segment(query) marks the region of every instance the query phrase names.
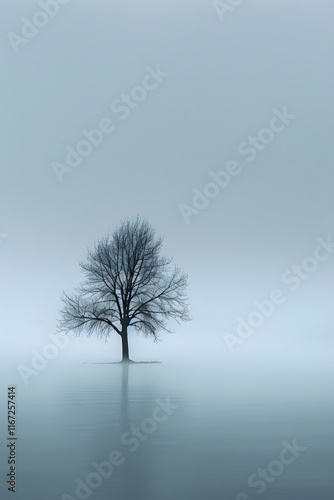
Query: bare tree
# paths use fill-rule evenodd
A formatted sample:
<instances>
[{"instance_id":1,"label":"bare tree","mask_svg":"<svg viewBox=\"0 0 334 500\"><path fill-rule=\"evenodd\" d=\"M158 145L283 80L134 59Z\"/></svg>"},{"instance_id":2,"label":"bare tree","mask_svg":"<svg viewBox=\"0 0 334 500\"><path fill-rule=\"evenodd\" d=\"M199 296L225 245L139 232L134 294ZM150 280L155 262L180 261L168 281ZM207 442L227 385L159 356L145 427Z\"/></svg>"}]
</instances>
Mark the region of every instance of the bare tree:
<instances>
[{"instance_id":1,"label":"bare tree","mask_svg":"<svg viewBox=\"0 0 334 500\"><path fill-rule=\"evenodd\" d=\"M111 235L109 234L96 244L93 251L88 251L87 261L78 263L85 277L84 282L76 288L74 293L70 296L65 293L62 298L64 305L58 325L58 331L67 332L72 331L78 335L85 330L90 337L93 333L107 338L112 330L122 338L122 361L129 361L128 327L133 326L136 331L152 337L157 341L157 331L162 330L169 332L166 325L168 319L190 321L186 294L187 276L178 267L171 268L172 259L160 256L163 238L155 238L155 231L146 220L142 220L138 218L134 220L125 220Z\"/></svg>"}]
</instances>

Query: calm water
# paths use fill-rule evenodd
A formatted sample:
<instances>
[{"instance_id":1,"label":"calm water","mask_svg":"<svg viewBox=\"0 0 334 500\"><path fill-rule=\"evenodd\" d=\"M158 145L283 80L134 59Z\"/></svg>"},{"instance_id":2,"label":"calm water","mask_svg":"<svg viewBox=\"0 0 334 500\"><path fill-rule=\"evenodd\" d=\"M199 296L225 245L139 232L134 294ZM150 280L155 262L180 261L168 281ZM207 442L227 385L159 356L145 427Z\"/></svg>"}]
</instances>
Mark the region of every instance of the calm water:
<instances>
[{"instance_id":1,"label":"calm water","mask_svg":"<svg viewBox=\"0 0 334 500\"><path fill-rule=\"evenodd\" d=\"M55 500L77 498L132 500L242 500L260 498L271 500L332 500L334 489L334 452L333 397L327 380L316 381L314 375L296 374L284 375L240 374L216 367L180 367L161 364L139 364L130 366L128 370L119 365L87 364L59 372L50 368L32 380L28 387L17 380L18 424L17 461L17 494L9 493L1 484L1 498L14 498L18 500ZM104 469L105 478L98 474L93 464L107 461L116 449L114 468ZM292 445L294 441L303 449L296 452L297 456L288 451L284 456L289 463L277 463L286 444ZM83 487L76 493L77 477L86 484L89 477L92 482L90 489ZM5 443L4 439L1 450L2 471L7 471ZM258 477L258 469L272 470L264 480ZM253 473L253 486L246 482ZM6 419L3 411L0 419Z\"/></svg>"}]
</instances>

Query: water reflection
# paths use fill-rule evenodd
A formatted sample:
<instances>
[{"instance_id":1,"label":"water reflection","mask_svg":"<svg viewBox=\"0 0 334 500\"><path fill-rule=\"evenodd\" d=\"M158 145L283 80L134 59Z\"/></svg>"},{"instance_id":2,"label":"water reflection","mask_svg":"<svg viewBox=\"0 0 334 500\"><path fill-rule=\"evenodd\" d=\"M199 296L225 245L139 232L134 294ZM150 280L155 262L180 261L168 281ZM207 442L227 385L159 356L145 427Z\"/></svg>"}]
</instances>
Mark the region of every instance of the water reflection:
<instances>
[{"instance_id":1,"label":"water reflection","mask_svg":"<svg viewBox=\"0 0 334 500\"><path fill-rule=\"evenodd\" d=\"M311 499L331 500L333 488L333 429L332 425L333 401L328 391L320 399L318 387L304 378L298 392L286 389L292 387L292 374L286 381L264 378L245 384L243 380L223 385L218 372L180 369L178 373L163 365L130 364L86 365L61 374L56 378L43 375L29 391L20 390L19 426L20 438L18 443L20 454L19 489L16 495L17 500L44 500L48 498L60 499L65 492L75 498L76 477L84 480L94 470L92 462L100 463L107 460L113 450L119 450L126 459L121 466L115 467L111 477L103 479L101 486L92 491L90 500L175 500L208 500L235 499L240 492L246 491L251 498L258 495L246 485L248 477L277 458L282 446L281 441L297 439L298 444L308 449L272 483L268 485L265 494L266 500L281 500ZM157 410L157 400L168 406L168 402L179 406L169 414L161 408ZM302 388L307 385L307 397L301 398ZM318 396L318 404L314 406L307 401L316 401ZM217 388L214 395L212 387Z\"/></svg>"},{"instance_id":2,"label":"water reflection","mask_svg":"<svg viewBox=\"0 0 334 500\"><path fill-rule=\"evenodd\" d=\"M120 421L122 425L121 431L124 432L129 425L128 418L129 396L129 372L131 363L122 363L122 372L121 385L122 389L121 391L122 395L121 402L121 416Z\"/></svg>"}]
</instances>

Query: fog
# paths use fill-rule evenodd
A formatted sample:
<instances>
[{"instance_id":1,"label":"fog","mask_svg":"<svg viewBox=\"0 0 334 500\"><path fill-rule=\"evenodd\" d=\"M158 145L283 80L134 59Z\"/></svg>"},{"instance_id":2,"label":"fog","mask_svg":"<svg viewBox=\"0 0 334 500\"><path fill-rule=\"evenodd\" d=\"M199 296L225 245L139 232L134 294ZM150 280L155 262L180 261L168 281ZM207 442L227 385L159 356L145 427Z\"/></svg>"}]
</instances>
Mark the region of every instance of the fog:
<instances>
[{"instance_id":1,"label":"fog","mask_svg":"<svg viewBox=\"0 0 334 500\"><path fill-rule=\"evenodd\" d=\"M164 252L190 275L189 295L194 322L181 327L176 324L176 332L160 345L134 338L132 342L133 359L171 359L182 356L196 357L225 356L221 334L236 331L238 317L248 315L254 308L253 302L265 300L278 287L288 296L263 325L264 332L256 332L242 348L263 361L274 349L274 357L319 354L318 362L332 344L333 256L322 262L301 281L299 289L292 293L282 282L282 274L312 255L320 237L326 240L333 231L331 149L333 68L330 64L333 46L331 25L332 3L325 1L315 7L314 1L244 3L220 18L211 2L84 2L70 2L60 7L59 13L26 44L18 44L16 53L8 35L22 30L21 16L31 20L37 9L35 2L14 2L2 7L1 27L4 32L2 54L4 70L2 76L2 179L0 232L8 236L1 241L2 305L2 325L7 358L23 359L32 348L41 348L55 328L62 290L71 291L80 281L78 262L101 236L117 227L121 218L145 216L165 239ZM67 146L74 148L82 138L81 129L92 130L105 117L113 119L116 129L71 172L64 173L60 183L51 164L64 162ZM203 194L206 184L212 180L209 173L223 171L229 161L238 162L241 170L204 209L190 215L186 224L180 204L193 208L194 187ZM123 120L109 106L142 82L147 67L156 68L169 75ZM274 109L284 112L295 117L261 150L251 147L257 155L240 153L240 145L269 125ZM103 359L118 360L118 339L111 338L108 346L82 338L73 352L84 361Z\"/></svg>"},{"instance_id":2,"label":"fog","mask_svg":"<svg viewBox=\"0 0 334 500\"><path fill-rule=\"evenodd\" d=\"M201 0L71 1L57 4L56 14L38 19L43 27L30 27L41 4L30 0L1 2L1 152L0 216L1 328L1 378L5 384L17 384L25 415L32 411L27 401L45 387L52 402L50 386L64 403L67 384L78 388L81 380L107 384L103 402L111 383L121 384L120 366L99 364L120 361L121 341L114 332L106 339L68 336L68 343L56 346L54 338L63 290L70 293L82 280L78 263L102 236L114 230L124 218L146 217L164 241L163 252L189 275L188 292L192 322L181 324L170 322L171 334L161 332L158 344L129 330L130 358L136 361L158 361L162 364L140 365L129 368L142 376L142 388L156 377L160 384L150 398L180 390L182 401L205 406L224 404L237 419L235 405L251 403L262 416L262 399L285 408L298 398L298 416L313 405L319 410L318 424L327 417L334 401L325 388L333 376L333 343L334 263L332 138L333 128L333 4L328 0L289 0L241 2L224 11L221 3ZM236 497L242 474L226 486L226 494ZM214 485L211 498L215 500L221 483L208 474ZM188 419L183 415L175 435L181 435ZM304 477L315 458L314 454L300 474ZM97 401L86 394L88 408ZM194 422L201 418L199 408L194 413ZM296 437L298 425L288 433ZM316 426L304 432L311 436ZM104 498L101 489L95 498ZM288 410L283 420L292 418ZM189 495L180 487L179 494Z\"/></svg>"}]
</instances>

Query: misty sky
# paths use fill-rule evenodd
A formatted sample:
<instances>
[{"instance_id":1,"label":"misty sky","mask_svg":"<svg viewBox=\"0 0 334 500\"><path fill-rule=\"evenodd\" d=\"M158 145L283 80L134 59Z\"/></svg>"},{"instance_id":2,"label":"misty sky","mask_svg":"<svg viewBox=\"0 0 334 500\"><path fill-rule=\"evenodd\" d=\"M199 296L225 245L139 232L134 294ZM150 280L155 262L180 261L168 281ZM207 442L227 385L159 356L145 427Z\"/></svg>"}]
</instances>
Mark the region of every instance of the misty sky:
<instances>
[{"instance_id":1,"label":"misty sky","mask_svg":"<svg viewBox=\"0 0 334 500\"><path fill-rule=\"evenodd\" d=\"M174 335L161 334L163 342L158 344L130 335L130 354L136 359L222 359L261 359L264 363L314 359L320 366L333 345L334 255L322 250L322 259L293 292L288 270L314 255L318 238L334 237L333 168L333 4L330 0L248 0L219 16L211 0L112 0L72 0L63 4L45 26L31 31L24 18L43 23L38 2L28 0L0 2L1 53L1 187L0 246L2 357L28 364L32 349L40 350L49 341L48 334L54 332L62 291L71 291L81 280L78 263L94 242L119 225L120 219L145 216L164 239L164 252L189 274L189 294L193 321L182 326L173 323ZM238 317L246 317L254 308L254 301L267 300L274 289L281 289L286 299L254 334L231 355L222 337L225 332L235 333ZM113 334L108 344L95 340L76 339L63 356L81 361L118 360L120 353L119 339ZM75 150L79 142L86 139L81 130L92 131L104 120L112 128L77 167L63 174L61 183L53 169L54 162L66 164L67 145ZM236 166L230 181L201 211L192 205L196 187L202 194L212 175L226 169L230 161ZM187 223L179 208L183 203L194 210ZM138 99L123 102L132 91ZM22 29L32 37L22 41ZM142 91L144 80L151 89Z\"/></svg>"}]
</instances>

